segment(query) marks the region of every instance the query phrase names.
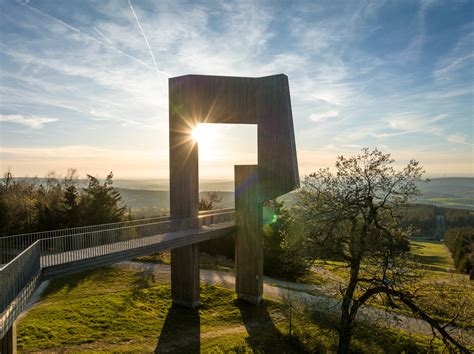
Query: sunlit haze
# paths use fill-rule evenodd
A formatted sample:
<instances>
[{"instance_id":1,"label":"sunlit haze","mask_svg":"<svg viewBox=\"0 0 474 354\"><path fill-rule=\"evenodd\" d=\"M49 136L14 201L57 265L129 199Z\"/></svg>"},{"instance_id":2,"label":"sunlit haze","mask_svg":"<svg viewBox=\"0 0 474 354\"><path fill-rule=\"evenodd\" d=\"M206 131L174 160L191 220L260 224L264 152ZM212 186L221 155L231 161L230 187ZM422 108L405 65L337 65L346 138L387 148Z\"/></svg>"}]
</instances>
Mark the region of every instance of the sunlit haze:
<instances>
[{"instance_id":1,"label":"sunlit haze","mask_svg":"<svg viewBox=\"0 0 474 354\"><path fill-rule=\"evenodd\" d=\"M75 167L83 178L87 173L103 177L112 170L116 178L168 178L169 158L168 133L168 78L188 74L200 74L256 77L284 73L289 77L300 176L333 164L337 154L356 154L365 146L388 152L401 164L414 157L423 164L429 176L473 176L474 57L472 53L474 34L473 1L303 1L299 2L233 1L218 2L156 1L23 1L1 0L0 34L1 38L0 169L2 173L10 169L15 176L43 176L52 170L63 176L70 167ZM257 127L250 125L201 124L189 133L199 144L200 178L233 178L233 165L257 163Z\"/></svg>"}]
</instances>

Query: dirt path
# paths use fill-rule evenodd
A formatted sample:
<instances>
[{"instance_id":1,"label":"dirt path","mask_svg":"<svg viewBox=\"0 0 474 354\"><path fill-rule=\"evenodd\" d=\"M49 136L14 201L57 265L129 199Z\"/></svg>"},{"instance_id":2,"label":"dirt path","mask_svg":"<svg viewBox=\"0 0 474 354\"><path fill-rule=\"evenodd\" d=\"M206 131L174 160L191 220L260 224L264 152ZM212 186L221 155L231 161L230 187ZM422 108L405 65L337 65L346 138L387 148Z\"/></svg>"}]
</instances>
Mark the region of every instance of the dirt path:
<instances>
[{"instance_id":1,"label":"dirt path","mask_svg":"<svg viewBox=\"0 0 474 354\"><path fill-rule=\"evenodd\" d=\"M264 293L265 297L279 301L283 300L289 296L294 300L304 304L308 304L314 306L320 311L337 315L340 313L340 302L336 298L326 295L324 287L319 285L312 285L290 282L264 277ZM413 334L419 334L431 337L432 333L431 327L425 322L418 319L395 313L388 313L384 310L368 306L364 306L358 312L357 319L361 321L367 321L374 322L385 327L406 331ZM143 271L154 276L156 280L170 282L170 266L161 264L149 263L127 261L115 264L115 266ZM234 272L200 269L200 276L201 282L213 285L219 285L229 289L234 289L235 285L235 277ZM457 328L451 328L452 331L473 343L474 343L474 333L461 330Z\"/></svg>"}]
</instances>

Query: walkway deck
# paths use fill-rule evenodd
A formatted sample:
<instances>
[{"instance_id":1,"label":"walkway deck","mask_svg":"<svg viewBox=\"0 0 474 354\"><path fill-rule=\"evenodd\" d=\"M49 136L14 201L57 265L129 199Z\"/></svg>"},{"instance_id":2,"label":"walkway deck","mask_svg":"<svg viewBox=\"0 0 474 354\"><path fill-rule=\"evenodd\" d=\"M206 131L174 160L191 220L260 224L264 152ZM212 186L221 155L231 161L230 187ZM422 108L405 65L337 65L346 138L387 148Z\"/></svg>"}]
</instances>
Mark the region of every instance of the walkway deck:
<instances>
[{"instance_id":1,"label":"walkway deck","mask_svg":"<svg viewBox=\"0 0 474 354\"><path fill-rule=\"evenodd\" d=\"M0 251L3 259L9 259L13 253L17 256L0 268L0 340L4 337L24 308L42 280L70 274L107 265L134 258L205 241L228 235L235 227L233 209L201 213L198 218L174 221L167 218L147 219L140 223L134 221L65 230L13 236L2 239Z\"/></svg>"}]
</instances>

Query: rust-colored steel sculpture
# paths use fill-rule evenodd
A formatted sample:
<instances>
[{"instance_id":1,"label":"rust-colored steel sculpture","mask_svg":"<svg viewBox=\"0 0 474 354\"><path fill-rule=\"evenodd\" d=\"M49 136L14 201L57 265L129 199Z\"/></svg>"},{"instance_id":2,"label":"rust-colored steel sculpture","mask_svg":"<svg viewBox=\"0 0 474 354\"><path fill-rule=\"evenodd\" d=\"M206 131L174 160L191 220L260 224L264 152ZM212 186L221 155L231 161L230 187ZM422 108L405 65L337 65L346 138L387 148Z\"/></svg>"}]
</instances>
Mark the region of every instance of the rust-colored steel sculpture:
<instances>
[{"instance_id":1,"label":"rust-colored steel sculpture","mask_svg":"<svg viewBox=\"0 0 474 354\"><path fill-rule=\"evenodd\" d=\"M236 223L237 227L236 244L236 290L240 298L257 303L261 300L263 285L262 210L263 202L275 198L296 188L299 182L296 151L288 79L286 75L281 74L265 77L253 78L193 75L170 78L169 83L170 204L171 219L177 220L197 216L199 196L198 161L198 145L191 137L192 128L202 123L257 124L258 133L258 165L246 166L235 166ZM172 250L171 262L172 274L172 295L174 303L191 307L199 305L199 257L198 244Z\"/></svg>"}]
</instances>

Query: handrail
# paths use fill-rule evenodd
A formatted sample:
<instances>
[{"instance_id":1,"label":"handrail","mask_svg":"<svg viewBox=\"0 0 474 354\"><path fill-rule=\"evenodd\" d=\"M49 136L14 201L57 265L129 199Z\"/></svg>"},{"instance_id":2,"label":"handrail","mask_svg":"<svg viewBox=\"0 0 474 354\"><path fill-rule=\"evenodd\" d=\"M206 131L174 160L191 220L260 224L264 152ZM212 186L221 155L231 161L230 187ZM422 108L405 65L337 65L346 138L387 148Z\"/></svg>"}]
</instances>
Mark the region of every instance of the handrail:
<instances>
[{"instance_id":1,"label":"handrail","mask_svg":"<svg viewBox=\"0 0 474 354\"><path fill-rule=\"evenodd\" d=\"M54 237L59 237L90 232L94 232L147 224L152 224L171 220L169 216L165 216L163 217L157 217L103 224L77 227L73 228L44 231L31 233L12 235L0 237L0 264L4 264L9 262L12 259L22 250L29 246L36 241L40 239L44 239ZM229 208L223 209L204 211L199 212L199 217L226 212L234 211L234 209Z\"/></svg>"},{"instance_id":2,"label":"handrail","mask_svg":"<svg viewBox=\"0 0 474 354\"><path fill-rule=\"evenodd\" d=\"M42 268L64 264L115 253L152 246L161 242L166 243L169 248L181 247L187 236L192 236L190 240L197 241L194 236L228 227L226 223L234 220L235 214L234 209L222 209L202 212L197 217L177 220L166 220L138 225L133 225L111 229L107 229L38 239L0 268L0 340L4 336L15 320L26 306L42 279Z\"/></svg>"},{"instance_id":3,"label":"handrail","mask_svg":"<svg viewBox=\"0 0 474 354\"><path fill-rule=\"evenodd\" d=\"M3 337L13 321L22 311L35 289L38 281L41 269L40 261L41 253L41 247L39 239L27 248L10 262L2 267L0 269L0 338Z\"/></svg>"},{"instance_id":4,"label":"handrail","mask_svg":"<svg viewBox=\"0 0 474 354\"><path fill-rule=\"evenodd\" d=\"M32 235L40 234L45 233L56 233L76 231L76 230L89 228L100 227L104 227L117 225L127 223L142 223L151 220L163 219L164 220L170 219L170 215L164 215L166 216L161 216L146 218L137 219L133 220L116 222L112 223L107 223L91 225L81 226L71 228L67 228L50 230L41 231L28 233L16 234L3 236L3 238L12 237L16 237ZM217 212L221 212L234 211L234 208L224 208L222 209L216 209L201 211L199 211L199 216L204 215L212 214Z\"/></svg>"},{"instance_id":5,"label":"handrail","mask_svg":"<svg viewBox=\"0 0 474 354\"><path fill-rule=\"evenodd\" d=\"M144 246L159 242L159 235L185 232L191 235L206 226L208 230L213 225L233 220L234 215L234 211L227 212L210 214L192 218L177 220L171 220L148 224L138 225L106 230L95 231L86 233L53 237L44 239L41 239L41 255L46 257L42 257L42 266L46 267L122 251Z\"/></svg>"}]
</instances>

